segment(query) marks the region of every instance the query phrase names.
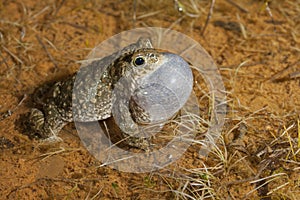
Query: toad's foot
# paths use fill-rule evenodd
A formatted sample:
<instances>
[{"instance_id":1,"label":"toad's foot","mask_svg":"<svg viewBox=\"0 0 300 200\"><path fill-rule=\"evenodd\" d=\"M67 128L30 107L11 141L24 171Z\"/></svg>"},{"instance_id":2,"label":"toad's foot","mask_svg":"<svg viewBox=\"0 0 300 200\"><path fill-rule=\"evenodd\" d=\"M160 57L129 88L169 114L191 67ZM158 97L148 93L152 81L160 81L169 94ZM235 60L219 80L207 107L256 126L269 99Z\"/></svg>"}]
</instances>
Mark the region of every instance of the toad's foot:
<instances>
[{"instance_id":1,"label":"toad's foot","mask_svg":"<svg viewBox=\"0 0 300 200\"><path fill-rule=\"evenodd\" d=\"M151 148L153 145L150 140L151 140L151 138L137 137L131 136L124 133L123 134L124 140L125 140L127 144L138 149L144 150L144 151L148 152L152 149Z\"/></svg>"},{"instance_id":2,"label":"toad's foot","mask_svg":"<svg viewBox=\"0 0 300 200\"><path fill-rule=\"evenodd\" d=\"M57 133L68 123L66 121L62 120L57 110L52 108L53 107L49 107L45 109L46 116L46 118L44 113L40 110L35 108L32 109L30 114L29 119L30 126L32 131L30 135L33 136L37 135L40 138L45 139L51 141L59 141L59 137L57 137Z\"/></svg>"}]
</instances>

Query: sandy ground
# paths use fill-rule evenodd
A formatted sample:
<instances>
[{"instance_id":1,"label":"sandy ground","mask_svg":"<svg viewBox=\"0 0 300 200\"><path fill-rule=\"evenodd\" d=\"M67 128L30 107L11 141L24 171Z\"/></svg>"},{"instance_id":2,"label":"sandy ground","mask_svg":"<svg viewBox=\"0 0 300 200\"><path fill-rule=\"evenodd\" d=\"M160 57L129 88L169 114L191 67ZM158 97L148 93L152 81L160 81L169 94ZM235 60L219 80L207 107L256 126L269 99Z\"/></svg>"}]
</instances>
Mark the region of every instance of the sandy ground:
<instances>
[{"instance_id":1,"label":"sandy ground","mask_svg":"<svg viewBox=\"0 0 300 200\"><path fill-rule=\"evenodd\" d=\"M204 32L205 23L212 1L179 1L178 5L183 11L179 12L173 1L118 1L75 1L53 0L47 1L19 0L13 1L5 0L0 2L0 110L2 114L0 122L0 199L205 199L300 199L300 96L299 92L300 82L300 4L299 0L242 1L216 0L211 18ZM213 58L221 73L226 88L228 101L228 111L221 138L217 146L207 158L199 158L197 145L192 145L181 159L162 170L149 173L134 174L121 172L103 165L90 154L81 143L73 124L67 125L59 135L64 141L53 144L30 139L25 135L21 125L27 120L23 117L33 105L32 92L46 82L58 80L76 71L80 66L77 61L84 59L93 47L110 37L122 31L144 26L153 26L171 28L187 35L199 42ZM238 5L231 4L238 1Z\"/></svg>"}]
</instances>

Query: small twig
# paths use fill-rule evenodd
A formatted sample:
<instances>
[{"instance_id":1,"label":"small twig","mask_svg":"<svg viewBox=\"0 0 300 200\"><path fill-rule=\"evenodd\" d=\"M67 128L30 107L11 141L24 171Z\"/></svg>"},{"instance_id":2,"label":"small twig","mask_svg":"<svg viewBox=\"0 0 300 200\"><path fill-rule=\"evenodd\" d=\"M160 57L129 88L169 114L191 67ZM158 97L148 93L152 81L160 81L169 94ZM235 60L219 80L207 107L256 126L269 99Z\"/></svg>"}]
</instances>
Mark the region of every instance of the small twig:
<instances>
[{"instance_id":1,"label":"small twig","mask_svg":"<svg viewBox=\"0 0 300 200\"><path fill-rule=\"evenodd\" d=\"M41 155L38 155L40 156L36 158L38 159L42 158L40 159L44 160L52 156L64 153L66 153L80 151L83 149L79 148L67 148L67 149L63 147L59 147L59 149L53 152L48 152Z\"/></svg>"},{"instance_id":2,"label":"small twig","mask_svg":"<svg viewBox=\"0 0 300 200\"><path fill-rule=\"evenodd\" d=\"M1 46L4 50L5 51L15 60L19 62L21 64L23 64L23 61L10 51L8 50L10 49L8 49L2 45Z\"/></svg>"},{"instance_id":3,"label":"small twig","mask_svg":"<svg viewBox=\"0 0 300 200\"><path fill-rule=\"evenodd\" d=\"M213 9L215 2L215 0L211 0L211 4L209 12L207 16L207 18L204 26L202 30L201 35L203 36L209 22L213 13Z\"/></svg>"},{"instance_id":4,"label":"small twig","mask_svg":"<svg viewBox=\"0 0 300 200\"><path fill-rule=\"evenodd\" d=\"M290 73L289 76L292 80L293 79L300 78L300 71L298 71L296 72Z\"/></svg>"},{"instance_id":5,"label":"small twig","mask_svg":"<svg viewBox=\"0 0 300 200\"><path fill-rule=\"evenodd\" d=\"M89 199L92 200L93 200L100 197L100 193L101 193L103 188L105 187L103 185L96 194ZM85 199L86 200L88 199L88 195Z\"/></svg>"},{"instance_id":6,"label":"small twig","mask_svg":"<svg viewBox=\"0 0 300 200\"><path fill-rule=\"evenodd\" d=\"M54 15L55 17L65 2L65 0L62 0L58 5L54 13Z\"/></svg>"},{"instance_id":7,"label":"small twig","mask_svg":"<svg viewBox=\"0 0 300 200\"><path fill-rule=\"evenodd\" d=\"M42 10L35 14L36 15L31 16L31 19L33 19L37 17L48 10L48 9L51 7L47 6L46 7L42 9Z\"/></svg>"},{"instance_id":8,"label":"small twig","mask_svg":"<svg viewBox=\"0 0 300 200\"><path fill-rule=\"evenodd\" d=\"M56 62L50 53L45 45L42 41L40 37L37 35L36 36L36 37L38 41L42 47L45 51L50 60L53 62L55 68L57 68L58 67Z\"/></svg>"},{"instance_id":9,"label":"small twig","mask_svg":"<svg viewBox=\"0 0 300 200\"><path fill-rule=\"evenodd\" d=\"M1 60L0 64L4 63L8 69L10 68L7 62L6 61L6 57L5 59L0 51L0 57L2 58L2 62Z\"/></svg>"},{"instance_id":10,"label":"small twig","mask_svg":"<svg viewBox=\"0 0 300 200\"><path fill-rule=\"evenodd\" d=\"M137 19L142 19L148 17L154 16L159 14L159 13L163 12L163 10L159 10L157 11L156 11L144 14L145 15L141 15L137 17L135 18Z\"/></svg>"},{"instance_id":11,"label":"small twig","mask_svg":"<svg viewBox=\"0 0 300 200\"><path fill-rule=\"evenodd\" d=\"M274 32L276 32L275 20L274 19L273 15L269 6L269 3L272 1L270 0L265 0L264 4L265 2L265 8L268 13L270 17L274 28Z\"/></svg>"},{"instance_id":12,"label":"small twig","mask_svg":"<svg viewBox=\"0 0 300 200\"><path fill-rule=\"evenodd\" d=\"M137 2L137 0L134 0L133 3L133 28L137 27L136 26L136 18L137 20L136 16Z\"/></svg>"},{"instance_id":13,"label":"small twig","mask_svg":"<svg viewBox=\"0 0 300 200\"><path fill-rule=\"evenodd\" d=\"M283 74L291 69L295 66L299 65L300 64L300 60L299 60L295 62L291 64L290 64L282 70L279 72L271 76L268 80L272 81L273 82L278 82L286 80L288 78L295 78L299 77L299 72L294 73L290 73L288 76L290 77L281 77Z\"/></svg>"},{"instance_id":14,"label":"small twig","mask_svg":"<svg viewBox=\"0 0 300 200\"><path fill-rule=\"evenodd\" d=\"M249 11L238 4L232 0L226 0L228 3L236 7L241 11L246 13L250 12Z\"/></svg>"},{"instance_id":15,"label":"small twig","mask_svg":"<svg viewBox=\"0 0 300 200\"><path fill-rule=\"evenodd\" d=\"M178 12L182 13L187 16L193 18L197 18L201 15L199 15L199 10L197 6L194 1L190 1L191 4L193 9L194 9L195 14L187 11L187 10L183 4L179 1L178 0L174 0L174 4L175 8Z\"/></svg>"},{"instance_id":16,"label":"small twig","mask_svg":"<svg viewBox=\"0 0 300 200\"><path fill-rule=\"evenodd\" d=\"M24 102L27 97L27 96L25 93L23 97L21 100L18 104L17 106L10 110L10 109L7 111L3 113L1 113L0 120L1 121L12 115L15 110Z\"/></svg>"},{"instance_id":17,"label":"small twig","mask_svg":"<svg viewBox=\"0 0 300 200\"><path fill-rule=\"evenodd\" d=\"M82 30L86 32L90 31L89 30L88 31L89 27L79 25L68 22L63 22L65 21L59 23L64 24L65 24L77 29Z\"/></svg>"}]
</instances>

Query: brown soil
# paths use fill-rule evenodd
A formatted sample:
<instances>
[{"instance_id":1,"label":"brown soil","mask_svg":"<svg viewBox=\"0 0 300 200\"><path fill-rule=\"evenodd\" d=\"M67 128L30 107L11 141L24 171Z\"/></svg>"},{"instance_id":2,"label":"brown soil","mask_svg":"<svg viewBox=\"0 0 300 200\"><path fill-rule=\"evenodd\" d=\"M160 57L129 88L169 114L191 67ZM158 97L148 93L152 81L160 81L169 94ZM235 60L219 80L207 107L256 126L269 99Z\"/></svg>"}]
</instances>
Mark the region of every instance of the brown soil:
<instances>
[{"instance_id":1,"label":"brown soil","mask_svg":"<svg viewBox=\"0 0 300 200\"><path fill-rule=\"evenodd\" d=\"M209 10L211 1L188 1L182 5L184 12L176 10L173 1L136 1L136 5L131 1L79 1L53 0L49 1L19 0L13 1L5 0L0 2L0 108L2 114L0 122L0 199L177 199L200 199L205 197L212 199L300 199L300 77L300 0L240 1L219 0L214 4L212 17L202 37L202 33ZM180 160L165 169L150 173L136 174L124 173L101 165L82 145L73 125L67 125L60 134L63 142L51 144L29 139L22 131L23 115L29 111L33 103L31 94L37 87L49 81L57 80L76 71L79 67L78 61L85 58L91 49L102 41L122 31L145 26L169 27L188 35L200 43L211 55L220 69L228 95L228 111L222 137L215 151L211 152L208 158L198 158L197 145L193 145ZM198 10L194 8L192 2L198 6ZM239 6L234 5L229 2L237 2Z\"/></svg>"}]
</instances>

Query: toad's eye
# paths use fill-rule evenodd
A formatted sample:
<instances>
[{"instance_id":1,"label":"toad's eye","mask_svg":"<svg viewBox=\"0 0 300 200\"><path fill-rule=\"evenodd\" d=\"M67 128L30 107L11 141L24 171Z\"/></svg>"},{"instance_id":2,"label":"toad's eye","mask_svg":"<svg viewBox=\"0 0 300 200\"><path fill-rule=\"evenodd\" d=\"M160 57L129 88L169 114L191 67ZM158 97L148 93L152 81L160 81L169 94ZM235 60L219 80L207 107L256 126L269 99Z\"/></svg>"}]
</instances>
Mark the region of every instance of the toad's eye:
<instances>
[{"instance_id":1,"label":"toad's eye","mask_svg":"<svg viewBox=\"0 0 300 200\"><path fill-rule=\"evenodd\" d=\"M139 56L140 57L136 57L134 61L134 65L136 66L140 66L144 64L145 63L145 59L143 57Z\"/></svg>"}]
</instances>

